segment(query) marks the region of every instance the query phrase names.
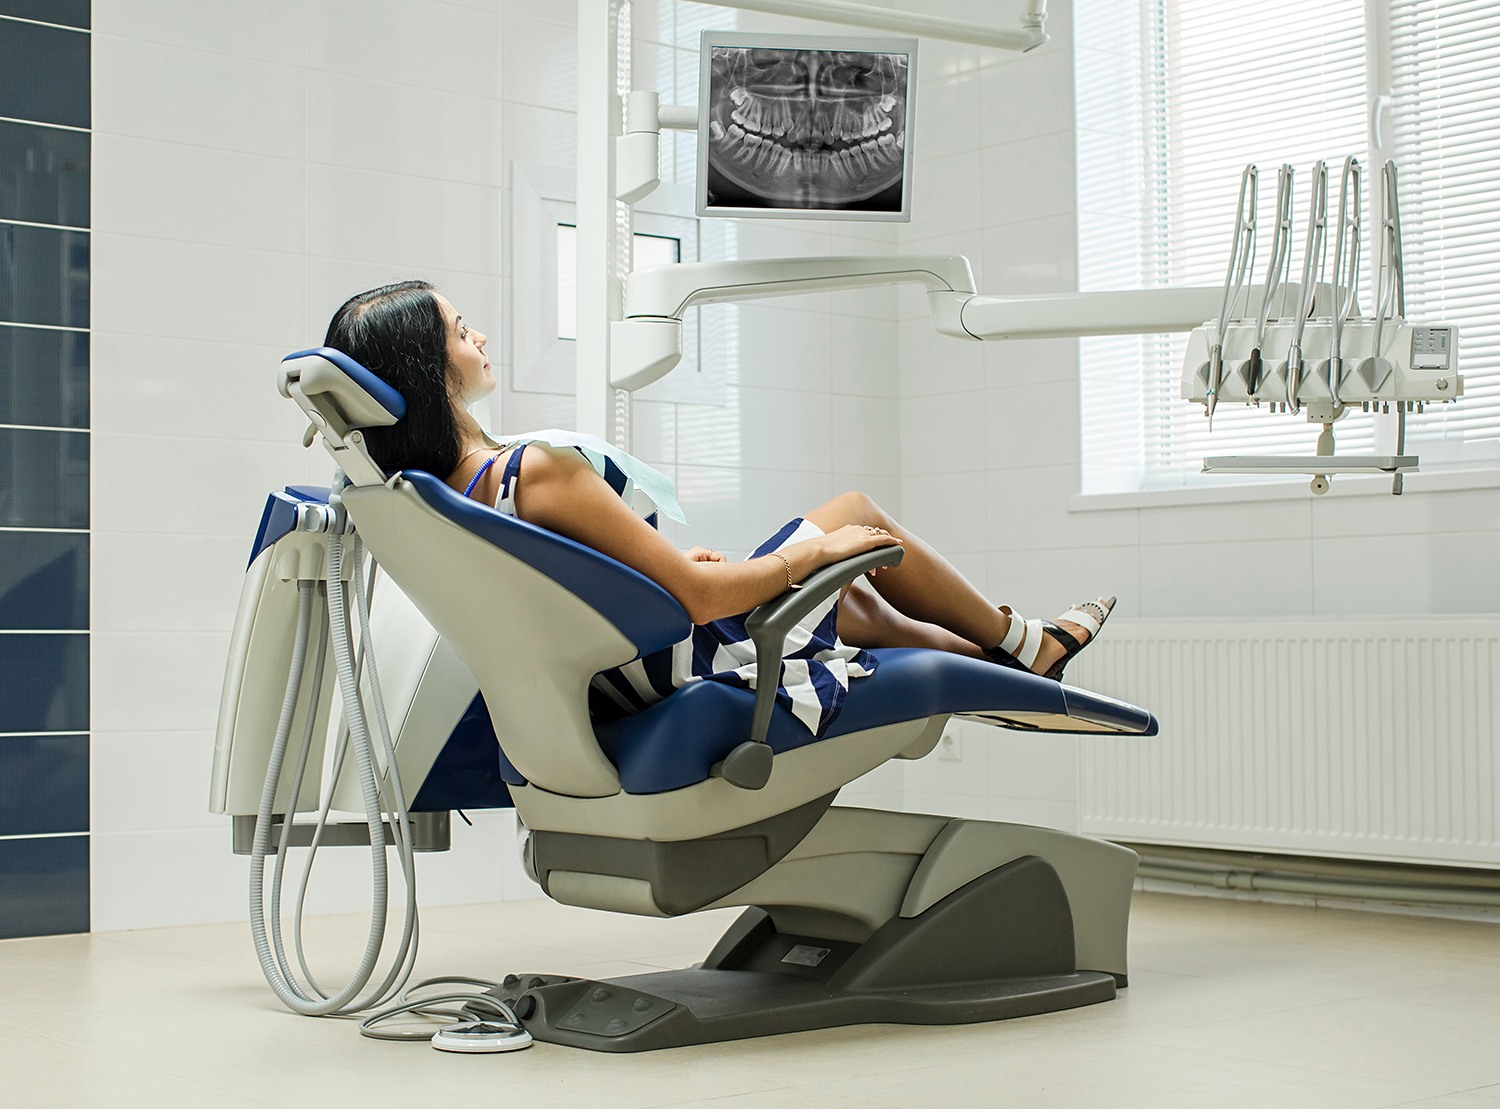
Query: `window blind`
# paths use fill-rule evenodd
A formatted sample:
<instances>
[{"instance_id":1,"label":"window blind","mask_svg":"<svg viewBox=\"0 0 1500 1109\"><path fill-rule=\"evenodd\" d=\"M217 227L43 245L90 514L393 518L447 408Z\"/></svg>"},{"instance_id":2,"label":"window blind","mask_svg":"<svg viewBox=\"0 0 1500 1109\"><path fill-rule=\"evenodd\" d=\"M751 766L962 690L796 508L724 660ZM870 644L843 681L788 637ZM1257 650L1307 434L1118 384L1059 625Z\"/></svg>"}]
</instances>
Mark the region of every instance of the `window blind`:
<instances>
[{"instance_id":1,"label":"window blind","mask_svg":"<svg viewBox=\"0 0 1500 1109\"><path fill-rule=\"evenodd\" d=\"M1379 173L1367 155L1367 36L1364 0L1325 0L1315 5L1277 0L1248 5L1218 0L1076 0L1080 289L1222 283L1241 172L1247 161L1260 165L1262 230L1254 280L1264 278L1277 165L1289 161L1297 171L1292 279L1300 272L1310 168L1319 157L1329 162L1335 203L1341 158L1352 153L1365 163L1367 179ZM1500 434L1500 324L1486 307L1500 298L1500 276L1492 262L1500 243L1500 11L1491 0L1391 0L1394 147L1401 174L1408 317L1459 324L1466 399L1410 420L1408 438L1423 442L1424 464L1458 456L1473 458L1500 444L1474 444ZM1201 409L1178 398L1184 335L1081 340L1084 492L1100 492L1224 481L1197 474L1205 454L1311 452L1317 429L1300 419L1234 405L1218 408L1211 438ZM1340 452L1372 449L1373 418L1355 412L1337 424ZM1375 229L1368 209L1362 305L1371 304ZM1107 26L1115 33L1092 37L1081 29Z\"/></svg>"},{"instance_id":2,"label":"window blind","mask_svg":"<svg viewBox=\"0 0 1500 1109\"><path fill-rule=\"evenodd\" d=\"M1393 145L1400 170L1407 317L1452 323L1460 327L1460 367L1465 379L1465 397L1456 405L1434 406L1408 422L1408 437L1420 442L1423 459L1475 458L1475 440L1493 440L1500 432L1500 220L1500 7L1491 0L1390 0L1393 105Z\"/></svg>"}]
</instances>

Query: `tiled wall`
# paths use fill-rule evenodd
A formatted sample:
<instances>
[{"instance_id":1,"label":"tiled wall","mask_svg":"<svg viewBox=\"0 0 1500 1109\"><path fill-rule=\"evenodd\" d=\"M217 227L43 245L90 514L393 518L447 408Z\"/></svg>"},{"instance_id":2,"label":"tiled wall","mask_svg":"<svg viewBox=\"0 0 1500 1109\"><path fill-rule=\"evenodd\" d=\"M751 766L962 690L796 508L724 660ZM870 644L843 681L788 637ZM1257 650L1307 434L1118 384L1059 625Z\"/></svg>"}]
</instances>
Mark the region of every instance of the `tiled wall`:
<instances>
[{"instance_id":1,"label":"tiled wall","mask_svg":"<svg viewBox=\"0 0 1500 1109\"><path fill-rule=\"evenodd\" d=\"M0 3L0 938L86 930L89 925L89 831L90 303L90 41L88 0L47 4Z\"/></svg>"},{"instance_id":2,"label":"tiled wall","mask_svg":"<svg viewBox=\"0 0 1500 1109\"><path fill-rule=\"evenodd\" d=\"M512 162L574 165L574 2L271 0L253 5L202 4L186 0L99 0L94 14L94 461L92 847L93 927L98 930L245 917L247 862L230 854L228 821L206 811L213 736L227 644L249 547L267 492L289 483L327 483L327 456L299 447L303 423L272 386L277 359L321 339L330 314L350 292L413 274L433 279L501 351L510 275L505 225ZM635 410L635 451L677 478L692 525L676 540L744 553L787 518L850 486L900 507L894 301L873 295L770 300L745 311L724 406L642 402ZM508 813L475 813L476 828L455 820L453 851L420 857L424 904L536 895L516 865ZM693 103L697 29L724 12L674 0L636 3L636 83L657 88L666 72ZM893 232L760 222L739 237L742 256L889 250ZM356 909L368 898L367 856L326 851L314 884L312 911ZM514 392L507 381L487 415L505 431L572 424L571 397ZM773 333L797 336L792 344L767 344Z\"/></svg>"},{"instance_id":3,"label":"tiled wall","mask_svg":"<svg viewBox=\"0 0 1500 1109\"><path fill-rule=\"evenodd\" d=\"M1121 578L1135 576L1134 552L1118 549L1065 511L1078 480L1077 343L1073 340L966 343L935 334L921 294L903 291L900 302L901 483L905 522L931 541L990 598L1029 617L1051 618L1077 600L1122 590ZM1049 44L1024 55L923 40L913 217L898 233L903 252L959 252L971 259L979 291L999 296L1076 290L1073 76L1070 4L1049 6ZM1076 828L1076 742L1068 736L1033 737L955 721L957 762L934 756L902 767L903 802L908 809ZM1022 8L1014 4L983 14L955 1L932 7L933 13L1012 24Z\"/></svg>"}]
</instances>

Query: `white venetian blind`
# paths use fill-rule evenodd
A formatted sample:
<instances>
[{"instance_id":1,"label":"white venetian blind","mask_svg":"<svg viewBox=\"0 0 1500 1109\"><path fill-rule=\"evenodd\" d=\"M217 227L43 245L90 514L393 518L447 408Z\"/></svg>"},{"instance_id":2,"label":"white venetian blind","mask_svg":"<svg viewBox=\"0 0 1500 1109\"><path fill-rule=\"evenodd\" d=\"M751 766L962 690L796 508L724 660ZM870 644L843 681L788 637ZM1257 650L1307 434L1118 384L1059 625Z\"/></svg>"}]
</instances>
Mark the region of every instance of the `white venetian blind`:
<instances>
[{"instance_id":1,"label":"white venetian blind","mask_svg":"<svg viewBox=\"0 0 1500 1109\"><path fill-rule=\"evenodd\" d=\"M1458 324L1460 367L1465 379L1465 398L1456 405L1431 406L1425 415L1411 417L1408 436L1420 440L1423 459L1483 457L1472 442L1500 436L1500 5L1493 0L1390 0L1394 144L1400 174L1408 318Z\"/></svg>"},{"instance_id":2,"label":"white venetian blind","mask_svg":"<svg viewBox=\"0 0 1500 1109\"><path fill-rule=\"evenodd\" d=\"M1223 283L1242 168L1251 161L1260 166L1262 231L1253 280L1263 281L1278 166L1287 161L1298 170L1292 278L1300 268L1310 166L1319 158L1329 161L1336 201L1339 166L1348 153L1366 159L1365 0L1258 0L1077 0L1077 93L1079 117L1080 289ZM1180 400L1179 375L1185 335L1081 340L1084 492L1166 487L1194 482L1206 454L1311 452L1317 430L1301 419L1235 405L1218 408L1211 438L1202 408ZM1339 425L1340 450L1370 449L1371 417L1354 415ZM1087 35L1089 25L1121 29L1109 37Z\"/></svg>"}]
</instances>

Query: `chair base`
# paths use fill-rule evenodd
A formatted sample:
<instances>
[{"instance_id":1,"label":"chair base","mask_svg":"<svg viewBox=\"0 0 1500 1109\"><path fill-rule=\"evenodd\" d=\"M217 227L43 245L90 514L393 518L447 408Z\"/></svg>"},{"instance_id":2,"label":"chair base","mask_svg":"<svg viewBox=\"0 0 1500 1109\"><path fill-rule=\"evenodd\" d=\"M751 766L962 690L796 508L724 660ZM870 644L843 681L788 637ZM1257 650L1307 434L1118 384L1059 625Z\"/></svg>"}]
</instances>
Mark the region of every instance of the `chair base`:
<instances>
[{"instance_id":1,"label":"chair base","mask_svg":"<svg viewBox=\"0 0 1500 1109\"><path fill-rule=\"evenodd\" d=\"M544 975L511 976L493 993L513 1007L524 1026L536 1040L607 1052L632 1052L863 1023L964 1024L1037 1014L1111 1000L1120 984L1111 973L1076 969L1069 903L1055 869L1040 857L1027 856L985 873L914 917L891 919L863 943L786 934L776 930L771 909L747 908L699 967L596 981Z\"/></svg>"},{"instance_id":2,"label":"chair base","mask_svg":"<svg viewBox=\"0 0 1500 1109\"><path fill-rule=\"evenodd\" d=\"M1116 979L1111 974L1087 972L873 994L831 991L824 985L771 973L690 969L624 977L599 981L546 976L547 985L528 991L538 1001L531 1017L521 1022L536 1040L595 1051L626 1053L866 1023L926 1025L976 1023L1051 1012L1111 1000L1116 996ZM643 1015L636 1007L643 1003L649 1007Z\"/></svg>"}]
</instances>

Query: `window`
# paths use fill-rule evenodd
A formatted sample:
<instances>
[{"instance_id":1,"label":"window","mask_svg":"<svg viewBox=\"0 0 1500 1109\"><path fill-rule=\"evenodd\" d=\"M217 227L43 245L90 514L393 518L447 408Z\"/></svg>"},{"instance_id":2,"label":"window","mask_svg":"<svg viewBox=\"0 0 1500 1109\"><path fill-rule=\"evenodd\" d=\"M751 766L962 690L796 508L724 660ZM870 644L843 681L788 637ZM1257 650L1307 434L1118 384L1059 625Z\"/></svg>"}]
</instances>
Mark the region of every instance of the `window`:
<instances>
[{"instance_id":1,"label":"window","mask_svg":"<svg viewBox=\"0 0 1500 1109\"><path fill-rule=\"evenodd\" d=\"M558 223L556 227L557 319L558 339L576 341L576 262L577 240L575 225ZM650 266L681 262L681 240L673 237L635 232L632 237L632 270Z\"/></svg>"},{"instance_id":2,"label":"window","mask_svg":"<svg viewBox=\"0 0 1500 1109\"><path fill-rule=\"evenodd\" d=\"M1327 0L1315 5L1279 0L1244 6L1224 0L1078 0L1075 9L1079 28L1109 28L1109 34L1081 35L1076 54L1080 289L1222 284L1241 171L1249 161L1260 166L1261 236L1254 281L1263 281L1277 166L1289 161L1297 172L1293 245L1293 279L1301 262L1309 169L1320 158L1329 162L1335 198L1342 157L1353 154L1365 165L1365 245L1361 305L1371 306L1375 239L1371 205L1383 160L1394 156L1401 171L1408 318L1458 324L1466 399L1410 418L1407 441L1429 464L1499 458L1500 403L1500 331L1483 310L1500 292L1500 277L1484 271L1500 239L1500 110L1495 107L1500 46L1500 15L1484 3L1391 0L1389 34L1373 34L1363 0ZM1311 453L1318 429L1301 419L1238 406L1219 407L1210 438L1202 408L1179 399L1179 380L1186 335L1085 339L1080 342L1084 493L1098 493L1226 482L1197 473L1205 454ZM1352 412L1336 425L1340 452L1372 449L1377 417ZM1376 81L1369 80L1369 58L1376 59Z\"/></svg>"}]
</instances>

